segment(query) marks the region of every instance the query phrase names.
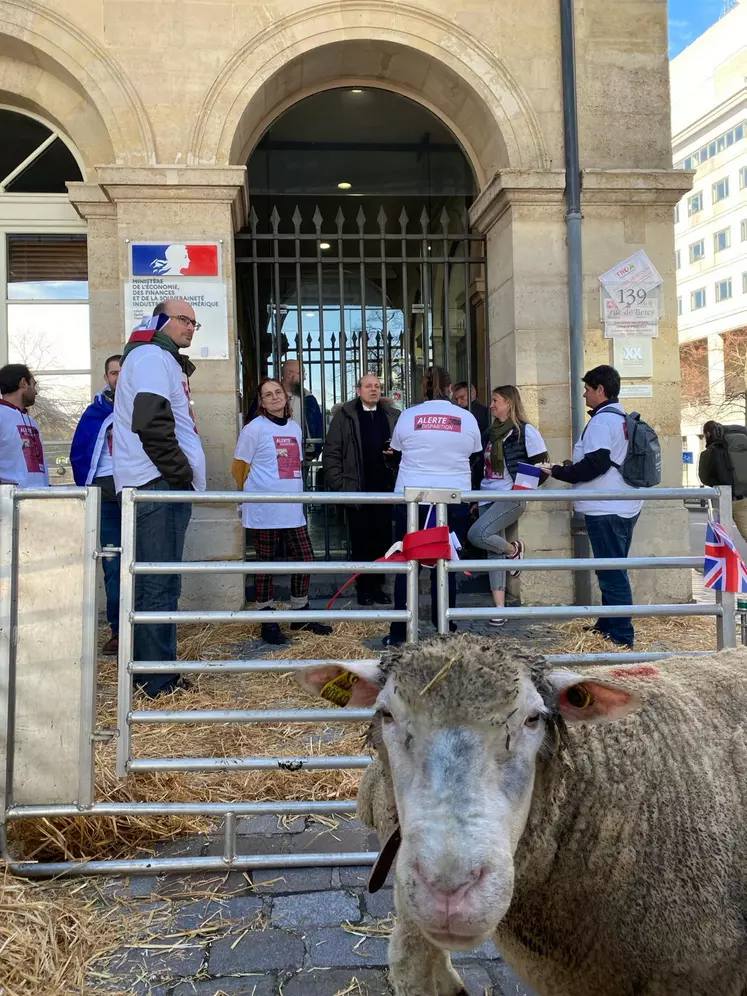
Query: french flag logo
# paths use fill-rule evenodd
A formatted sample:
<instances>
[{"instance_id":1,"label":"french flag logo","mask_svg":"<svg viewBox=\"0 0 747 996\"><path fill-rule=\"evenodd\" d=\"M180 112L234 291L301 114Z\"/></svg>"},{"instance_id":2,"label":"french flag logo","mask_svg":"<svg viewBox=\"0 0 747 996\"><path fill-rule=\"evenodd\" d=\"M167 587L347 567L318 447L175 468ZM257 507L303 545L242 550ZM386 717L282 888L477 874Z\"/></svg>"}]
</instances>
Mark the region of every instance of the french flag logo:
<instances>
[{"instance_id":1,"label":"french flag logo","mask_svg":"<svg viewBox=\"0 0 747 996\"><path fill-rule=\"evenodd\" d=\"M219 276L218 246L214 244L192 244L175 243L171 244L132 244L132 276L164 276L215 277Z\"/></svg>"},{"instance_id":2,"label":"french flag logo","mask_svg":"<svg viewBox=\"0 0 747 996\"><path fill-rule=\"evenodd\" d=\"M533 490L538 488L541 480L541 470L537 467L533 465L519 462L515 479L512 490Z\"/></svg>"}]
</instances>

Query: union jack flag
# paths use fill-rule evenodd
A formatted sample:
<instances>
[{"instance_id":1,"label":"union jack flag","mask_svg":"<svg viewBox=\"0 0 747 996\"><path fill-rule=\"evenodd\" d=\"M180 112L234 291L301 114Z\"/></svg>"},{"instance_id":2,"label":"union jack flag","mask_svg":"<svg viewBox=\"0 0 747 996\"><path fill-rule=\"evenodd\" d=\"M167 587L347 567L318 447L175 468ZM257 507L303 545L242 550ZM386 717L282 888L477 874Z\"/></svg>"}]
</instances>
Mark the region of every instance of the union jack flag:
<instances>
[{"instance_id":1,"label":"union jack flag","mask_svg":"<svg viewBox=\"0 0 747 996\"><path fill-rule=\"evenodd\" d=\"M733 542L721 525L709 519L706 530L704 573L704 587L722 591L741 593L747 592L747 568Z\"/></svg>"}]
</instances>

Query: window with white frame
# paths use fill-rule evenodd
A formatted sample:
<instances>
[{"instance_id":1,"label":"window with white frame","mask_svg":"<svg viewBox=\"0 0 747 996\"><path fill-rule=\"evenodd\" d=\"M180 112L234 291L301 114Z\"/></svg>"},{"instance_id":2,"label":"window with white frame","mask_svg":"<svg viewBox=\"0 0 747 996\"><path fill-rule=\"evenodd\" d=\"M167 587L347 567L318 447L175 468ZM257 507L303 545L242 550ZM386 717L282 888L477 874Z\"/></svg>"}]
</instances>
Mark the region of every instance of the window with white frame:
<instances>
[{"instance_id":1,"label":"window with white frame","mask_svg":"<svg viewBox=\"0 0 747 996\"><path fill-rule=\"evenodd\" d=\"M742 292L747 295L747 272L742 273Z\"/></svg>"},{"instance_id":2,"label":"window with white frame","mask_svg":"<svg viewBox=\"0 0 747 996\"><path fill-rule=\"evenodd\" d=\"M740 225L741 237L741 241L747 241L747 219L743 219Z\"/></svg>"},{"instance_id":3,"label":"window with white frame","mask_svg":"<svg viewBox=\"0 0 747 996\"><path fill-rule=\"evenodd\" d=\"M740 189L744 189L747 185L747 166L745 166L740 168L739 173L739 185Z\"/></svg>"},{"instance_id":4,"label":"window with white frame","mask_svg":"<svg viewBox=\"0 0 747 996\"><path fill-rule=\"evenodd\" d=\"M706 292L705 288L701 288L692 292L691 293L691 311L700 310L706 306Z\"/></svg>"},{"instance_id":5,"label":"window with white frame","mask_svg":"<svg viewBox=\"0 0 747 996\"><path fill-rule=\"evenodd\" d=\"M679 317L683 314L683 310L682 297L678 295L677 302L677 313Z\"/></svg>"},{"instance_id":6,"label":"window with white frame","mask_svg":"<svg viewBox=\"0 0 747 996\"><path fill-rule=\"evenodd\" d=\"M720 302L732 298L732 279L729 278L716 282L715 287L715 296L716 302Z\"/></svg>"},{"instance_id":7,"label":"window with white frame","mask_svg":"<svg viewBox=\"0 0 747 996\"><path fill-rule=\"evenodd\" d=\"M678 270L681 268L681 250L676 250L675 255L675 269Z\"/></svg>"},{"instance_id":8,"label":"window with white frame","mask_svg":"<svg viewBox=\"0 0 747 996\"><path fill-rule=\"evenodd\" d=\"M714 252L720 252L730 247L731 243L730 232L730 227L714 234Z\"/></svg>"},{"instance_id":9,"label":"window with white frame","mask_svg":"<svg viewBox=\"0 0 747 996\"><path fill-rule=\"evenodd\" d=\"M679 203L675 206L674 213L674 224L678 224L680 219L679 208Z\"/></svg>"},{"instance_id":10,"label":"window with white frame","mask_svg":"<svg viewBox=\"0 0 747 996\"><path fill-rule=\"evenodd\" d=\"M712 185L712 203L715 204L725 199L729 196L729 180L727 176Z\"/></svg>"},{"instance_id":11,"label":"window with white frame","mask_svg":"<svg viewBox=\"0 0 747 996\"><path fill-rule=\"evenodd\" d=\"M66 456L75 427L91 396L90 350L87 253L85 223L78 218L67 196L66 182L84 179L81 167L67 139L57 129L36 116L0 106L0 285L3 297L0 313L0 362L28 364L37 380L39 391L33 414L40 423L50 465L67 464ZM53 480L70 484L53 474Z\"/></svg>"},{"instance_id":12,"label":"window with white frame","mask_svg":"<svg viewBox=\"0 0 747 996\"><path fill-rule=\"evenodd\" d=\"M692 216L700 212L703 207L703 196L701 191L689 197L688 200L688 216Z\"/></svg>"},{"instance_id":13,"label":"window with white frame","mask_svg":"<svg viewBox=\"0 0 747 996\"><path fill-rule=\"evenodd\" d=\"M691 264L699 261L703 259L705 255L704 239L701 239L689 246L689 259Z\"/></svg>"}]
</instances>

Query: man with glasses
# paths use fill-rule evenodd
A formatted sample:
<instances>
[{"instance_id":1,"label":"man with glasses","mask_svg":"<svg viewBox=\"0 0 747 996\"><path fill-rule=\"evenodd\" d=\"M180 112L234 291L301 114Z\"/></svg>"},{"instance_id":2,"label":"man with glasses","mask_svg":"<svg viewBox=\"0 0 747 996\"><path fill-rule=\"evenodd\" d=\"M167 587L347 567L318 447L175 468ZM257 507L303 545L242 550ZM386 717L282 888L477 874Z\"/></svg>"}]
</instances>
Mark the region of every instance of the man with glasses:
<instances>
[{"instance_id":1,"label":"man with glasses","mask_svg":"<svg viewBox=\"0 0 747 996\"><path fill-rule=\"evenodd\" d=\"M123 352L114 408L113 470L117 493L125 486L145 491L204 491L206 487L205 458L193 416L188 380L195 369L189 358L178 351L189 346L199 326L191 306L184 300L170 299L157 304L151 320L146 320L133 332ZM191 514L191 503L146 502L137 504L136 555L137 561L181 562L186 531ZM135 611L177 611L181 585L181 575L141 575L136 578ZM175 661L177 646L175 624L150 624L135 626L134 661ZM135 680L151 698L182 685L179 674L139 674Z\"/></svg>"}]
</instances>

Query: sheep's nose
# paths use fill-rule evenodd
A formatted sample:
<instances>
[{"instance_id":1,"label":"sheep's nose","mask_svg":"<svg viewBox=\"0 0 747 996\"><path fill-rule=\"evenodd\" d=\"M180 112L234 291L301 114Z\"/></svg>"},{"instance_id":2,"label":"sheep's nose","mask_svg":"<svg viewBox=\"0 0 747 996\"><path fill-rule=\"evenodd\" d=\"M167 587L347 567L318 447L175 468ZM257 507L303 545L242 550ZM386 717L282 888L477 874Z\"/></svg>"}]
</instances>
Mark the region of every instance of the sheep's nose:
<instances>
[{"instance_id":1,"label":"sheep's nose","mask_svg":"<svg viewBox=\"0 0 747 996\"><path fill-rule=\"evenodd\" d=\"M427 891L436 911L443 916L458 914L467 896L487 873L487 866L476 869L460 882L444 881L427 873L417 861L413 867L415 875Z\"/></svg>"}]
</instances>

